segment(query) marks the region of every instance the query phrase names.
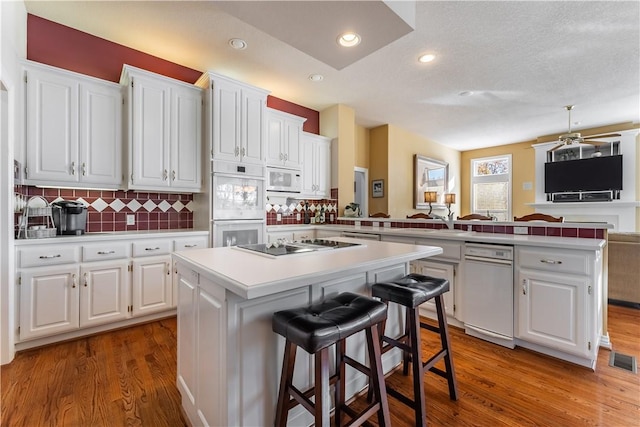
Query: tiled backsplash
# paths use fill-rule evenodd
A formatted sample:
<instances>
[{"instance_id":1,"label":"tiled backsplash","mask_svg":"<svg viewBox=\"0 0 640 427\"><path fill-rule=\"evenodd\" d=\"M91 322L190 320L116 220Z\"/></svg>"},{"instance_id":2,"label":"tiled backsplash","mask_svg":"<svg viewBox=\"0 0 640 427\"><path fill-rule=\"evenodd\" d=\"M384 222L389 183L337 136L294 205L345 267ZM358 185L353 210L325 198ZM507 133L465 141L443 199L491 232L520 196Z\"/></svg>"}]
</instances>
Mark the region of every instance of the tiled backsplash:
<instances>
[{"instance_id":1,"label":"tiled backsplash","mask_svg":"<svg viewBox=\"0 0 640 427\"><path fill-rule=\"evenodd\" d=\"M26 201L33 196L42 196L50 203L59 200L66 200L81 201L88 207L87 224L87 232L99 232L122 231L176 229L193 229L193 194L154 193L129 191L111 191L68 189L47 189L30 186L15 186L14 192ZM126 214L135 215L135 225L127 225ZM17 232L20 213L16 213L14 223Z\"/></svg>"},{"instance_id":2,"label":"tiled backsplash","mask_svg":"<svg viewBox=\"0 0 640 427\"><path fill-rule=\"evenodd\" d=\"M338 215L337 212L337 201L330 199L324 199L320 200L297 200L288 205L283 205L267 203L266 208L266 221L268 226L275 225L287 225L304 224L305 208L308 208L310 217L315 217L317 212L324 210L325 222L329 224L336 223ZM278 221L278 214L280 214L280 221ZM300 219L297 218L300 213ZM307 204L305 207L305 201Z\"/></svg>"},{"instance_id":3,"label":"tiled backsplash","mask_svg":"<svg viewBox=\"0 0 640 427\"><path fill-rule=\"evenodd\" d=\"M528 235L600 239L604 239L605 230L600 228L591 228L583 226L577 227L570 223L556 224L546 226L539 223L532 224L523 222L522 226L527 228ZM447 227L444 223L427 221L414 220L398 221L363 219L341 219L335 222L336 224L354 226L357 222L361 227L372 226L384 227L386 223L390 224L386 227L397 228L443 229ZM514 234L514 225L507 225L498 223L494 224L471 224L467 221L454 224L454 228L463 231L470 231L499 234ZM471 231L467 228L471 225Z\"/></svg>"}]
</instances>

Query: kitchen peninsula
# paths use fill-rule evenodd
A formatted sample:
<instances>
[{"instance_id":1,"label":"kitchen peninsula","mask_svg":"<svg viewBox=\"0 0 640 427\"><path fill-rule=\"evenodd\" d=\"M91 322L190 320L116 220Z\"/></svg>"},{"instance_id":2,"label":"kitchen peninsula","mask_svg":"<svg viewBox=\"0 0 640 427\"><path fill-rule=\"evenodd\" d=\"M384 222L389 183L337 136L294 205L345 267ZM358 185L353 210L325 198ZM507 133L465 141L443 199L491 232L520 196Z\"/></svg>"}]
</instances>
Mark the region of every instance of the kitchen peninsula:
<instances>
[{"instance_id":1,"label":"kitchen peninsula","mask_svg":"<svg viewBox=\"0 0 640 427\"><path fill-rule=\"evenodd\" d=\"M371 283L398 278L408 273L410 261L442 254L441 247L358 240L341 237L336 241L360 243L355 246L276 256L269 256L234 247L202 249L174 253L178 278L178 363L177 384L185 413L193 425L227 425L244 426L269 425L273 423L285 340L271 331L271 317L275 311L302 306L321 300L328 295L345 291L368 294ZM311 357L302 351L297 354L295 384L302 388L310 384L312 373ZM348 339L347 349L351 356L365 364L364 337L357 335ZM358 372L352 372L347 379L347 395L351 396L366 385L366 378ZM307 412L299 407L290 413L290 421L297 425L313 423ZM391 333L398 332L403 315L391 306L387 326ZM398 352L388 352L383 361L385 372L401 361Z\"/></svg>"}]
</instances>

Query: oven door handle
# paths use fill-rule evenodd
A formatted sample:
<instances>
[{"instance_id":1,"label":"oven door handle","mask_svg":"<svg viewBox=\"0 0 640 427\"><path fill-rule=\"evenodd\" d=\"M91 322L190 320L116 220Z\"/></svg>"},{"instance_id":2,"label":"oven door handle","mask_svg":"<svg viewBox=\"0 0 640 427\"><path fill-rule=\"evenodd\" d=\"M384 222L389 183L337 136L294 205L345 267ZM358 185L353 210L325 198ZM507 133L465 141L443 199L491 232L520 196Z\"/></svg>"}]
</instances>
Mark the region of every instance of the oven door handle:
<instances>
[{"instance_id":1,"label":"oven door handle","mask_svg":"<svg viewBox=\"0 0 640 427\"><path fill-rule=\"evenodd\" d=\"M247 174L237 174L222 172L212 172L212 177L214 178L218 177L229 178L234 178L247 179L260 181L264 182L264 176L260 176Z\"/></svg>"},{"instance_id":2,"label":"oven door handle","mask_svg":"<svg viewBox=\"0 0 640 427\"><path fill-rule=\"evenodd\" d=\"M497 259L491 258L480 257L471 255L465 255L465 260L467 260L492 264L512 265L512 260Z\"/></svg>"}]
</instances>

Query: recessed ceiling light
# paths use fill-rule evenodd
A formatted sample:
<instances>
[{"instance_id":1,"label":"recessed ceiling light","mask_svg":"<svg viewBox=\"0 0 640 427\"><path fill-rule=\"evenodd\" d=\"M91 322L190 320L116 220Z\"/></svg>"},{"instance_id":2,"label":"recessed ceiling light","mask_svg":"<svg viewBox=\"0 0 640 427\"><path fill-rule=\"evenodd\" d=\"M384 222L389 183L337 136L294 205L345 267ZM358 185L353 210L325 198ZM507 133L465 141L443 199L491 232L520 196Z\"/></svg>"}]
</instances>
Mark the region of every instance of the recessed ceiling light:
<instances>
[{"instance_id":1,"label":"recessed ceiling light","mask_svg":"<svg viewBox=\"0 0 640 427\"><path fill-rule=\"evenodd\" d=\"M424 54L420 56L419 56L418 60L422 63L427 63L432 61L435 59L435 55L433 54Z\"/></svg>"},{"instance_id":2,"label":"recessed ceiling light","mask_svg":"<svg viewBox=\"0 0 640 427\"><path fill-rule=\"evenodd\" d=\"M355 46L359 44L361 40L360 36L356 33L352 32L347 32L340 35L337 40L339 45L346 47L351 47Z\"/></svg>"},{"instance_id":3,"label":"recessed ceiling light","mask_svg":"<svg viewBox=\"0 0 640 427\"><path fill-rule=\"evenodd\" d=\"M231 38L228 43L232 48L237 50L241 50L246 49L247 45L246 41L243 40L238 38Z\"/></svg>"},{"instance_id":4,"label":"recessed ceiling light","mask_svg":"<svg viewBox=\"0 0 640 427\"><path fill-rule=\"evenodd\" d=\"M474 94L474 92L472 91L464 91L457 94L460 96L470 96Z\"/></svg>"},{"instance_id":5,"label":"recessed ceiling light","mask_svg":"<svg viewBox=\"0 0 640 427\"><path fill-rule=\"evenodd\" d=\"M319 74L312 74L308 76L308 79L313 82L318 82L323 80L324 79L323 75Z\"/></svg>"}]
</instances>

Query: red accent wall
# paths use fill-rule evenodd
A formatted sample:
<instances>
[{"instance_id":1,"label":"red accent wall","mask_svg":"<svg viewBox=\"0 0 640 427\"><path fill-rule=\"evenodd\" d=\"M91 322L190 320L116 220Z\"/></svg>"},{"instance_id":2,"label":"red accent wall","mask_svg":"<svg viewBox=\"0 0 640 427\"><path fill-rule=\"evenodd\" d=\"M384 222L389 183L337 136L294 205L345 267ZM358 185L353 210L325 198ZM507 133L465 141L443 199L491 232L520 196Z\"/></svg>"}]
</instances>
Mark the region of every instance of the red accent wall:
<instances>
[{"instance_id":1,"label":"red accent wall","mask_svg":"<svg viewBox=\"0 0 640 427\"><path fill-rule=\"evenodd\" d=\"M127 64L186 82L193 83L202 75L202 71L195 70L148 54L36 16L28 13L27 20L27 59L102 79L115 82L119 82L123 64ZM269 107L307 118L304 127L304 131L319 134L319 112L275 97L269 96L267 102Z\"/></svg>"},{"instance_id":2,"label":"red accent wall","mask_svg":"<svg viewBox=\"0 0 640 427\"><path fill-rule=\"evenodd\" d=\"M303 126L303 130L310 133L319 134L319 112L290 102L273 96L269 95L267 99L267 106L274 109L282 111L302 117L306 117L307 119Z\"/></svg>"}]
</instances>

